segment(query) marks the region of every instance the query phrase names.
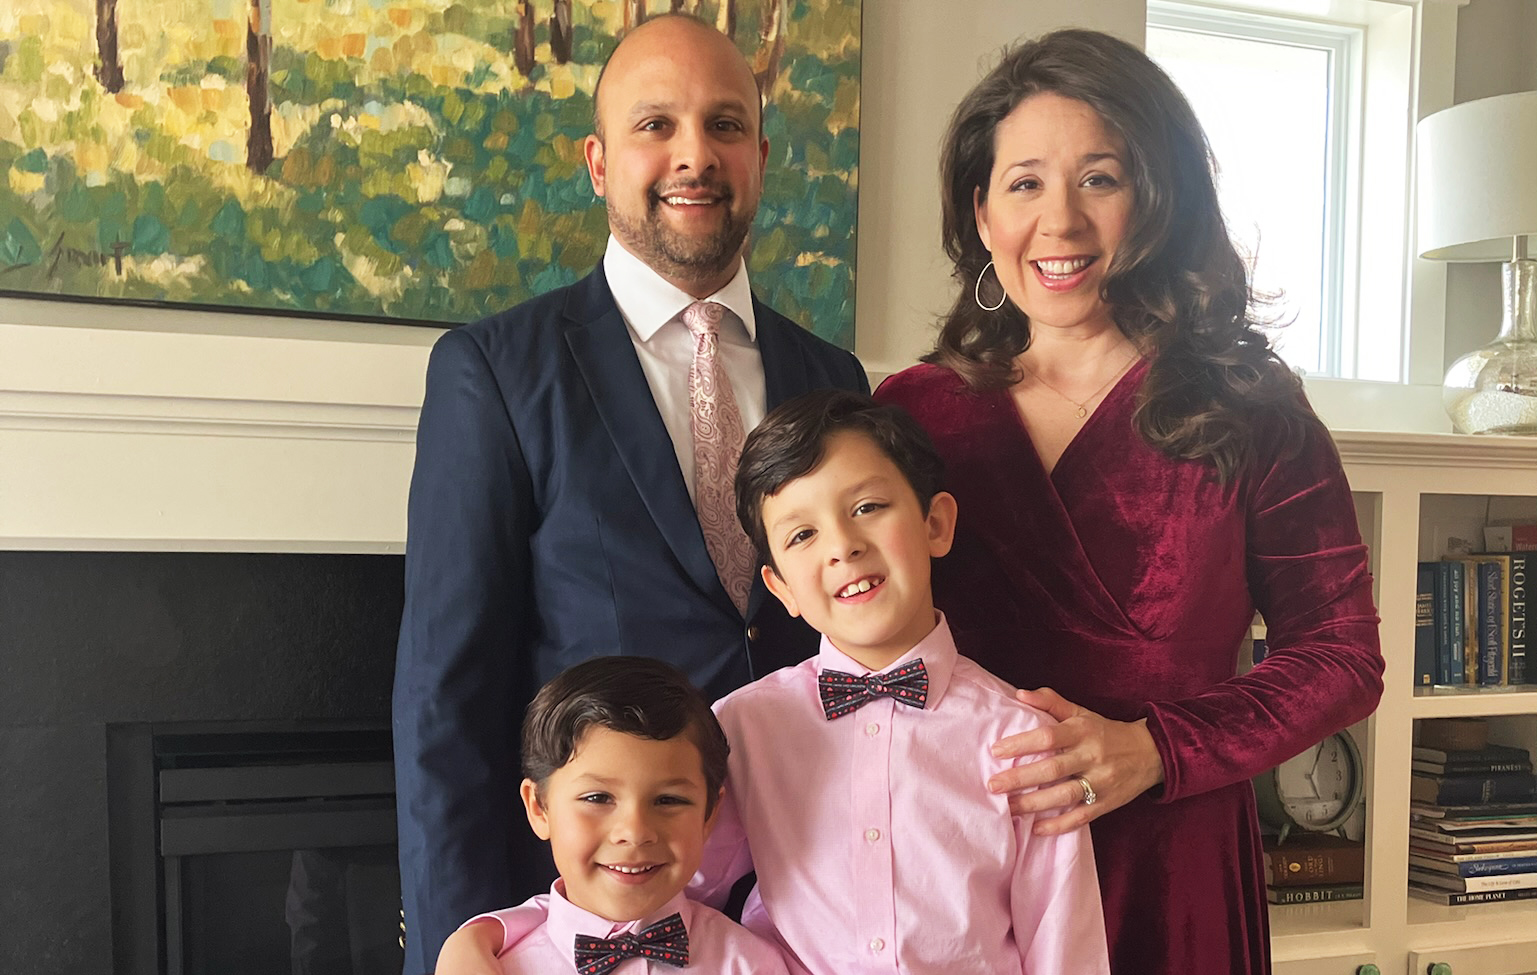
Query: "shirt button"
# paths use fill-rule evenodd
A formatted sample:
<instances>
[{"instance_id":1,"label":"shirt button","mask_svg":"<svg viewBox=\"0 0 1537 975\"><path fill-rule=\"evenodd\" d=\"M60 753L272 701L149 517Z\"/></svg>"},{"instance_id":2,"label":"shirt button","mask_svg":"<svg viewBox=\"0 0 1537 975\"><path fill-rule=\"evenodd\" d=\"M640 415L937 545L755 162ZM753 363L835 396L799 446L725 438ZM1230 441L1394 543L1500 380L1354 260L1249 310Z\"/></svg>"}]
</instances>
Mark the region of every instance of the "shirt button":
<instances>
[{"instance_id":1,"label":"shirt button","mask_svg":"<svg viewBox=\"0 0 1537 975\"><path fill-rule=\"evenodd\" d=\"M876 937L871 940L869 944L870 950L873 952L879 952L883 950L885 946L885 942L882 938Z\"/></svg>"},{"instance_id":2,"label":"shirt button","mask_svg":"<svg viewBox=\"0 0 1537 975\"><path fill-rule=\"evenodd\" d=\"M756 642L759 636L759 628L755 625L753 626L749 626L746 631L746 637L749 642Z\"/></svg>"},{"instance_id":3,"label":"shirt button","mask_svg":"<svg viewBox=\"0 0 1537 975\"><path fill-rule=\"evenodd\" d=\"M879 840L881 835L880 830L876 828L870 828L865 831L864 836L867 841L873 843Z\"/></svg>"},{"instance_id":4,"label":"shirt button","mask_svg":"<svg viewBox=\"0 0 1537 975\"><path fill-rule=\"evenodd\" d=\"M878 723L874 722L870 722L865 727L865 732L867 736L873 737L879 733L880 727Z\"/></svg>"}]
</instances>

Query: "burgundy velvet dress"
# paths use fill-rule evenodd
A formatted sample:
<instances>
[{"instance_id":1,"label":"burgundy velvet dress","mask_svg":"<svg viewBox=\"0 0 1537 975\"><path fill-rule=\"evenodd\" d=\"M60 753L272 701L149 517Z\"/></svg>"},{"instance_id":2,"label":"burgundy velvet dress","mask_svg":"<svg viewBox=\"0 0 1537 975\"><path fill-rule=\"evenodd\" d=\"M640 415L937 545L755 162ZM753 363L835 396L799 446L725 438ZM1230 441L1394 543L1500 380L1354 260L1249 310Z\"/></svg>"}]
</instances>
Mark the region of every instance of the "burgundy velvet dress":
<instances>
[{"instance_id":1,"label":"burgundy velvet dress","mask_svg":"<svg viewBox=\"0 0 1537 975\"><path fill-rule=\"evenodd\" d=\"M946 486L959 500L955 548L935 566L935 595L962 652L1018 687L1054 687L1069 700L1120 721L1146 718L1166 770L1166 783L1091 823L1114 974L1119 975L1234 975L1269 972L1268 917L1251 777L1372 712L1380 696L1382 666L1367 558L1338 454L1320 421L1308 423L1301 453L1284 460L1268 431L1259 440L1260 463L1224 486L1208 464L1171 460L1142 442L1130 420L1146 362L1135 365L1093 412L1048 476L1006 390L973 394L950 370L924 364L889 378L875 396L909 409L930 433L946 463ZM1237 649L1257 607L1266 620L1270 656L1246 675L1236 676Z\"/></svg>"}]
</instances>

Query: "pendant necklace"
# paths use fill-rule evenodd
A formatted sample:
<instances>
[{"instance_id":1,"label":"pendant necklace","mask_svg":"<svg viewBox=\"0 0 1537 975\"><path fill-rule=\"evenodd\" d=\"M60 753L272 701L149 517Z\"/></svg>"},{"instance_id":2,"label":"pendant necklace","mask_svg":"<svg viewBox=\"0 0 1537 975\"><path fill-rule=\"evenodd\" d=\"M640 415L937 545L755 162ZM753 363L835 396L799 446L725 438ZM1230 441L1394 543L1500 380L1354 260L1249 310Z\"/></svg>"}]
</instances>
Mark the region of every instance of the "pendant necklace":
<instances>
[{"instance_id":1,"label":"pendant necklace","mask_svg":"<svg viewBox=\"0 0 1537 975\"><path fill-rule=\"evenodd\" d=\"M1134 354L1126 360L1118 370L1089 396L1080 401L1075 400L1063 393L1022 361L1020 363L1021 367L1045 387L1076 408L1075 416L1080 419L1086 417L1088 412L1087 405L1108 389L1114 382L1122 376L1137 359Z\"/></svg>"}]
</instances>

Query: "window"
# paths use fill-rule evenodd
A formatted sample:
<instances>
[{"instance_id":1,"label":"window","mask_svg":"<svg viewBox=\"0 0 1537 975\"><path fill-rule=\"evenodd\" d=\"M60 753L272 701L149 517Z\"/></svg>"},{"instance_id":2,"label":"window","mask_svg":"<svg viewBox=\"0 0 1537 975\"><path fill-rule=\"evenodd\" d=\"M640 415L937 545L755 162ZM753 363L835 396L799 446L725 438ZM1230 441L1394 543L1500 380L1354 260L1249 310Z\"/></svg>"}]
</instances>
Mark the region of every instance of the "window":
<instances>
[{"instance_id":1,"label":"window","mask_svg":"<svg viewBox=\"0 0 1537 975\"><path fill-rule=\"evenodd\" d=\"M1419 70L1426 5L1416 0L1241 0L1218 5L1149 0L1147 51L1180 85L1201 119L1219 165L1218 188L1231 234L1252 263L1255 289L1276 299L1267 315L1285 324L1271 333L1284 360L1311 375L1402 382L1417 375L1410 356L1410 307L1431 309L1437 337L1443 311L1413 293L1417 266L1410 253L1413 124L1419 107ZM1414 354L1440 360L1438 340Z\"/></svg>"},{"instance_id":2,"label":"window","mask_svg":"<svg viewBox=\"0 0 1537 975\"><path fill-rule=\"evenodd\" d=\"M1150 6L1147 48L1187 95L1202 121L1219 164L1218 189L1231 235L1253 265L1254 290L1275 299L1267 314L1289 324L1272 334L1286 361L1312 374L1340 375L1346 280L1354 263L1344 251L1347 205L1356 190L1348 162L1355 149L1349 121L1360 61L1360 32L1357 28L1304 24L1277 18Z\"/></svg>"}]
</instances>

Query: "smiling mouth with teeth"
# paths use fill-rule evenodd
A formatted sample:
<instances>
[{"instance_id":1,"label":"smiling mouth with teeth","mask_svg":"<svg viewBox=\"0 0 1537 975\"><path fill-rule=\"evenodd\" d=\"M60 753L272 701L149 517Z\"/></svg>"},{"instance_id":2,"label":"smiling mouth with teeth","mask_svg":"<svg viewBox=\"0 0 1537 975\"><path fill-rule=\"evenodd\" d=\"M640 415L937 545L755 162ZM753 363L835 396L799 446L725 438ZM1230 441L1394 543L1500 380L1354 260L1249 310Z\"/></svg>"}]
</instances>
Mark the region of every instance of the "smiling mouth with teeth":
<instances>
[{"instance_id":1,"label":"smiling mouth with teeth","mask_svg":"<svg viewBox=\"0 0 1537 975\"><path fill-rule=\"evenodd\" d=\"M873 580L868 577L850 584L836 594L840 598L845 598L864 593L883 583L885 578L877 577Z\"/></svg>"},{"instance_id":2,"label":"smiling mouth with teeth","mask_svg":"<svg viewBox=\"0 0 1537 975\"><path fill-rule=\"evenodd\" d=\"M644 866L632 866L613 864L604 864L605 869L627 875L638 875L646 873L655 869L660 865L655 864Z\"/></svg>"},{"instance_id":3,"label":"smiling mouth with teeth","mask_svg":"<svg viewBox=\"0 0 1537 975\"><path fill-rule=\"evenodd\" d=\"M1065 278L1077 273L1092 264L1096 258L1090 257L1084 257L1067 260L1039 260L1032 262L1043 275L1052 278Z\"/></svg>"}]
</instances>

